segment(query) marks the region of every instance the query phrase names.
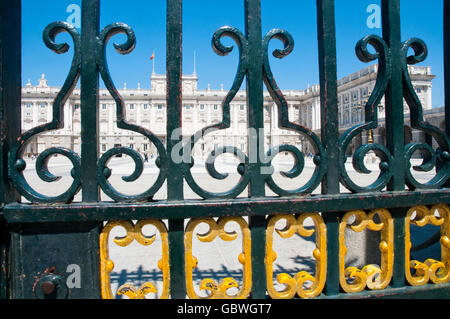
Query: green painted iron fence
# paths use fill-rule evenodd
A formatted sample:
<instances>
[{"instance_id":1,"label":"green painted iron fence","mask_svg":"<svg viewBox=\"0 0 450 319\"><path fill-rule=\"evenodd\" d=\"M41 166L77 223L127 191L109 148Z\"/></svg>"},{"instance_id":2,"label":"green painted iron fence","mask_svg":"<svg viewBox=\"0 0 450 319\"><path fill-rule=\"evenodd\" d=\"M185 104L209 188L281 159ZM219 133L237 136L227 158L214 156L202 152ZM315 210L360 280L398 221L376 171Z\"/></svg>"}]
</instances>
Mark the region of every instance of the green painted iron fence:
<instances>
[{"instance_id":1,"label":"green painted iron fence","mask_svg":"<svg viewBox=\"0 0 450 319\"><path fill-rule=\"evenodd\" d=\"M319 52L321 116L321 133L317 134L289 118L287 102L273 75L269 61L269 43L275 39L283 45L271 54L280 59L294 51L294 40L287 30L275 29L263 35L261 25L261 0L244 0L245 31L224 25L213 34L212 47L218 55L227 55L233 50L239 50L239 65L234 81L222 104L223 121L206 127L190 138L168 138L165 144L149 129L126 121L124 103L109 73L105 52L111 38L118 34L124 34L127 40L113 46L121 55L133 51L136 41L134 31L126 24L114 23L100 30L100 0L83 0L81 33L65 22L53 22L42 32L45 45L56 54L68 52L69 44L55 42L59 33L70 34L73 57L69 73L53 104L52 121L21 134L21 0L1 1L0 22L0 127L1 133L0 158L1 245L1 297L9 298L114 298L110 285L110 274L115 264L109 258L107 245L111 228L118 226L126 228L127 236L115 239L116 244L126 246L134 240L143 245L150 245L152 240L141 233L144 225L155 225L162 239L162 257L159 267L163 274L163 291L158 291L160 298L198 298L192 283L192 271L196 266L196 258L192 254L192 234L197 224L206 223L210 229L200 240L210 241L219 236L225 240L235 240L235 234L225 231L225 223L237 222L242 232L243 252L238 256L244 270L242 283L228 277L218 283L213 280L203 280L201 289L207 290L209 298L345 298L415 294L419 296L450 297L450 189L446 188L450 172L449 110L446 110L446 133L424 121L422 106L411 83L408 66L425 61L428 47L422 40L415 38L402 41L400 25L400 0L381 0L383 36L368 35L356 44L356 54L362 62L376 61L379 66L375 87L365 106L365 120L340 136L338 117L336 43L334 0L317 0L317 36ZM112 173L107 163L116 155L126 154L135 162L135 171L123 180L130 182L142 175L144 161L139 153L129 147L116 147L99 156L99 84L100 78L115 101L117 127L145 136L158 150L156 165L159 172L155 181L139 194L127 195L119 192L108 180ZM231 127L230 104L246 79L249 139L247 152L231 146L216 148L210 155L206 168L211 177L220 180L226 177L214 169L215 158L226 153L234 155L239 161L237 168L240 179L229 192L215 193L199 185L193 177L191 149L204 135ZM81 154L61 147L52 147L41 153L36 160L36 172L42 180L51 184L59 178L49 172L47 165L53 155L63 156L72 162L72 184L55 197L45 196L31 186L23 175L27 164L22 156L28 142L37 135L64 127L63 105L81 79ZM284 175L290 179L299 176L304 169L305 155L293 145L279 145L267 150L258 131L264 128L264 84L277 106L279 127L296 133L306 138L313 147L314 172L306 183L293 190L284 189L273 177L272 160L281 152L290 153L295 159L295 166ZM167 0L167 138L182 126L182 0ZM274 231L286 239L295 232L306 238L313 233L302 225L306 218L313 220L316 247L314 251L315 269L314 273L281 274L273 278L273 263L277 256L272 246ZM371 185L362 186L350 178L345 165L347 149L357 135L378 128L378 104L385 97L386 145L367 143L358 148L352 156L354 169L362 173L369 172L363 161L368 152L373 152L381 159L379 175ZM366 228L380 233L380 264L357 269L344 264L347 251L344 232L349 227L356 231ZM428 223L440 227L441 260L410 261L411 242L410 224L422 226ZM408 104L411 127L431 136L440 149L439 155L428 143L404 143L404 98ZM449 56L450 30L450 1L444 0L446 107L450 106ZM139 299L156 290L151 282L139 288L124 284L117 292ZM80 287L68 287L63 272L72 264L78 265L82 274ZM423 183L415 178L411 170L432 172L438 158L442 164L429 182ZM183 183L203 199L185 200ZM423 153L424 163L411 168L412 155L419 152ZM156 201L152 197L163 187L167 187L167 199ZM108 195L114 202L100 201L100 190ZM224 36L233 39L234 47L222 44ZM280 219L286 222L286 229L277 229L275 225ZM274 280L285 286L281 291L274 288ZM73 202L73 197L81 192L82 202ZM266 196L267 187L278 196ZM238 288L238 293L228 293L231 287ZM321 194L311 194L321 186ZM246 189L249 197L239 197ZM341 185L350 191L342 194Z\"/></svg>"}]
</instances>

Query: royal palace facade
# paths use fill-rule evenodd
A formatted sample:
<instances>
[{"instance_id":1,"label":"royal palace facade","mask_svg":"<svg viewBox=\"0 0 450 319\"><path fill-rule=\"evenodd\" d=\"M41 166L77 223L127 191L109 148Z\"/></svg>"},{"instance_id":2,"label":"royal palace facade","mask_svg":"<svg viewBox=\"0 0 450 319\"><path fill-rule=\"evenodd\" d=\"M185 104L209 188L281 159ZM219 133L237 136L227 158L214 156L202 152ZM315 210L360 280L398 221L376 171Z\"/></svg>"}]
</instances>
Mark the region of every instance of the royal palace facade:
<instances>
[{"instance_id":1,"label":"royal palace facade","mask_svg":"<svg viewBox=\"0 0 450 319\"><path fill-rule=\"evenodd\" d=\"M127 88L126 84L119 91L125 102L127 121L151 130L156 135L165 143L166 139L166 76L153 73L151 77L151 89L141 89L140 84L135 89ZM183 76L183 102L182 135L188 138L201 129L222 120L222 102L227 94L222 85L220 90L212 90L209 85L206 89L198 89L198 78L195 74ZM338 95L339 119L341 132L364 121L364 107L376 83L377 65L375 64L338 80ZM144 136L129 131L118 129L116 125L116 104L107 90L102 88L99 93L99 135L100 154L116 146L127 146L149 156L156 155L156 149ZM81 145L80 136L81 125L80 96L80 89L76 87L64 106L64 128L35 137L27 146L25 156L35 156L50 147L60 146L80 152ZM239 91L230 105L231 119L231 128L206 135L195 147L193 151L194 157L207 157L214 148L224 144L237 147L245 151L247 147L247 108L245 91ZM34 87L30 80L22 89L22 131L51 121L53 101L61 88L49 86L46 78L43 74ZM320 98L319 85L314 85L304 90L296 90L282 91L289 106L289 117L291 121L309 127L320 135ZM266 146L285 144L295 145L305 153L313 151L306 140L297 133L278 128L278 115L275 103L266 91L264 95L265 137ZM417 94L422 103L424 112L432 109L432 82L434 78L429 67L410 66L410 74ZM383 135L383 124L374 133L374 138L382 143ZM378 110L382 124L384 116L384 103L382 101ZM360 136L359 143L367 142L368 136ZM423 139L423 136L412 136L413 139ZM405 104L405 113L409 109ZM359 145L352 145L353 149Z\"/></svg>"}]
</instances>

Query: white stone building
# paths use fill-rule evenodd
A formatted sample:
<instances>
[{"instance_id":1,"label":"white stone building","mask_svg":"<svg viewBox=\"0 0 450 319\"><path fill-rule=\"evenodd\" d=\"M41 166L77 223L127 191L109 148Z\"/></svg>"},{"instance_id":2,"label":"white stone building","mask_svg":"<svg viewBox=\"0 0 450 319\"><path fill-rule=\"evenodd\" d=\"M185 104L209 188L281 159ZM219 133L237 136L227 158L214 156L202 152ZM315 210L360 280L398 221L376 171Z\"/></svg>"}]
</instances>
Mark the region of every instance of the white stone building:
<instances>
[{"instance_id":1,"label":"white stone building","mask_svg":"<svg viewBox=\"0 0 450 319\"><path fill-rule=\"evenodd\" d=\"M166 76L153 73L151 77L151 90L141 89L140 84L134 89L127 88L127 84L119 91L126 104L126 118L129 122L149 129L165 143L166 139ZM221 104L227 93L222 86L221 90L202 89L197 88L198 78L195 74L183 76L183 137L189 137L202 128L221 121L222 117ZM378 65L374 64L338 81L338 95L339 117L341 131L364 121L364 106L375 85ZM145 137L136 133L118 129L115 120L116 104L106 89L101 89L99 93L100 99L99 108L100 154L116 146L128 146L138 150L141 154L156 155L156 149ZM49 132L36 137L28 144L25 152L26 156L36 155L48 148L58 146L70 148L79 153L81 148L80 133L81 128L80 115L80 91L77 87L64 105L64 129ZM217 146L231 145L247 151L247 108L245 91L239 91L231 104L231 128L208 135L197 143L193 153L195 157L206 157ZM22 131L26 131L36 126L50 121L52 117L52 103L60 88L48 86L44 74L34 87L29 80L22 90ZM304 90L282 91L289 105L289 116L291 121L301 124L320 134L320 85L314 85ZM276 106L267 91L264 96L266 147L284 144L296 145L306 153L312 150L303 137L297 133L279 129ZM410 66L410 71L413 84L425 110L432 108L432 79L431 68ZM379 117L384 119L384 101L379 108Z\"/></svg>"}]
</instances>

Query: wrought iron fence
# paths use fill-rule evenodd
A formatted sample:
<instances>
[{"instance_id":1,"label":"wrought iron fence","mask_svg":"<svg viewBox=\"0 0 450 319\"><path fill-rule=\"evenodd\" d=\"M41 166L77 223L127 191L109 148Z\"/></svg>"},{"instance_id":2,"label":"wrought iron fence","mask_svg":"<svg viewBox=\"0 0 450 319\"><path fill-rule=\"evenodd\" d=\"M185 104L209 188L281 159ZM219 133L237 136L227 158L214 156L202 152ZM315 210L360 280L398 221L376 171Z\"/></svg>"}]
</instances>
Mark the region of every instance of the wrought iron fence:
<instances>
[{"instance_id":1,"label":"wrought iron fence","mask_svg":"<svg viewBox=\"0 0 450 319\"><path fill-rule=\"evenodd\" d=\"M262 298L365 297L414 293L426 296L449 296L450 264L450 192L446 185L450 172L449 116L446 111L447 133L424 121L422 106L412 86L407 66L424 61L428 55L425 41L415 38L402 41L400 26L400 0L382 0L383 36L367 35L356 44L356 54L362 62L377 61L379 66L376 85L365 106L365 121L339 136L335 20L335 0L317 0L317 10L321 111L321 133L317 134L289 118L287 103L274 77L269 60L269 42L280 40L283 47L272 52L276 59L286 57L294 50L294 40L287 30L275 29L262 35L260 0L245 0L245 31L225 25L214 33L211 43L215 52L223 57L236 48L239 52L239 65L234 81L222 104L223 119L220 123L208 126L187 140L173 133L182 126L182 0L167 0L167 141L166 146L151 130L125 121L125 104L109 73L105 50L113 36L124 33L126 42L113 45L119 54L127 54L134 49L136 38L132 28L122 23L114 23L100 30L100 0L83 0L81 33L65 22L53 22L44 30L43 39L48 48L59 54L67 53L70 44L55 42L56 35L67 32L72 39L73 53L72 65L63 86L53 102L53 121L20 134L21 48L21 0L1 1L1 52L0 71L1 148L2 256L2 296L15 298L52 297L91 297L115 298L109 285L114 263L110 260L107 246L111 229L119 225L126 230L126 236L113 239L117 245L126 246L135 241L142 245L151 245L154 239L141 233L144 226L153 225L161 236L162 256L159 266L163 274L163 291L159 292L160 298L199 298L192 284L192 273L197 261L191 250L194 230L201 222L209 225L209 232L197 237L207 243L218 237L229 241L236 240L236 234L225 231L225 225L232 222L238 224L242 234L242 253L238 256L243 268L242 282L227 277L219 282L209 279L202 280L201 289L209 291L209 298ZM115 155L124 154L131 157L135 165L134 173L123 179L129 183L142 175L144 159L134 149L116 146L99 157L99 82L100 78L115 101L118 128L144 135L156 148L159 154L155 164L159 171L155 182L139 194L127 195L120 192L108 181L111 174L108 164ZM226 178L214 168L215 159L222 154L232 154L240 161L237 170L241 179L228 192L216 193L202 187L193 179L191 150L202 137L211 132L230 128L230 104L245 80L247 93L249 140L247 153L232 146L217 148L211 153L206 165L208 173L216 180ZM22 156L28 141L39 134L64 127L63 106L80 78L81 82L81 155L62 147L51 147L37 157L36 172L43 181L51 183L59 178L50 173L47 166L50 158L57 154L70 159L72 184L57 196L45 196L29 184L24 176L26 164ZM259 130L264 128L263 90L265 85L278 108L279 127L304 136L314 148L314 172L308 181L294 190L284 189L273 177L272 161L279 152L288 152L295 158L295 166L284 176L295 179L304 169L305 154L292 145L280 145L265 151ZM315 236L315 271L273 275L273 263L277 256L272 246L274 232L286 239L297 233L305 237ZM361 186L348 175L346 150L357 135L378 128L377 104L385 97L386 146L375 143L364 144L352 155L353 167L360 173L370 173L364 162L365 155L373 151L380 159L380 174L369 186ZM368 265L361 269L346 266L345 257L347 252L345 232L348 228L357 232L367 229L380 233L380 265ZM429 223L440 227L441 260L410 261L411 240L410 223L421 227ZM424 143L404 144L404 98L409 106L411 127L432 136L441 150L437 156L431 145ZM83 286L79 289L67 289L61 272L74 257L83 270ZM137 299L157 290L151 282L138 288L127 284L117 292ZM450 3L444 0L445 48L445 76L450 74L448 59ZM438 157L442 164L430 181L423 183L416 179L411 171L433 171ZM184 181L203 200L185 200L183 188ZM167 183L167 200L154 201L152 197ZM411 167L412 154L422 152L425 161L420 165ZM446 105L450 105L450 82L446 80ZM235 41L235 47L222 44L225 36ZM313 220L314 229L303 227L306 218ZM100 201L100 190L115 202ZM275 224L282 219L287 223L285 229L278 229ZM274 288L274 279L285 286L281 291ZM73 202L74 195L82 193L82 203ZM266 196L266 186L278 196ZM238 198L248 187L248 197ZM234 287L239 291L231 295L227 291ZM351 193L340 192L341 184ZM21 195L30 202L21 204ZM311 194L321 186L321 194Z\"/></svg>"}]
</instances>

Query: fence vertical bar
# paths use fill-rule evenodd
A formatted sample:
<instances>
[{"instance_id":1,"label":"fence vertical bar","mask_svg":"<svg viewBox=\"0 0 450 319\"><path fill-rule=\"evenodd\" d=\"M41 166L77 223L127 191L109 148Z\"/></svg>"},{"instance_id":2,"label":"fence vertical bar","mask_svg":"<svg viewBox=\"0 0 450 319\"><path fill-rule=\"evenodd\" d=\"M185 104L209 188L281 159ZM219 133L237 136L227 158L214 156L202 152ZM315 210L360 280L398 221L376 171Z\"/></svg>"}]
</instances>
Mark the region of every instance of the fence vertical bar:
<instances>
[{"instance_id":1,"label":"fence vertical bar","mask_svg":"<svg viewBox=\"0 0 450 319\"><path fill-rule=\"evenodd\" d=\"M167 179L167 196L168 200L183 200L184 196L183 191L183 185L182 164L173 157L174 150L182 140L182 45L182 0L167 0L167 37L166 41L167 49L166 71L167 77L167 150L169 157L169 173ZM171 297L175 299L184 299L186 295L184 247L184 219L171 219L169 222L169 239L170 281Z\"/></svg>"},{"instance_id":2,"label":"fence vertical bar","mask_svg":"<svg viewBox=\"0 0 450 319\"><path fill-rule=\"evenodd\" d=\"M100 27L100 0L82 0L81 48L81 67L80 71L81 79L81 91L80 95L81 105L81 176L82 202L93 203L100 201L100 192L97 180L97 163L99 151L99 77L98 61L96 57L98 48L98 38ZM100 285L99 266L100 262L99 249L99 236L102 224L93 222L92 229L88 237L91 247L95 247L94 251L90 253L91 264L90 266L95 280L94 287L98 287L97 291L92 291L91 297L97 298L100 294Z\"/></svg>"},{"instance_id":3,"label":"fence vertical bar","mask_svg":"<svg viewBox=\"0 0 450 319\"><path fill-rule=\"evenodd\" d=\"M393 168L395 172L392 179L386 188L390 191L399 191L404 190L405 186L404 136L404 109L403 98L402 51L400 15L400 0L382 0L382 16L383 38L390 49L391 53L391 79L387 87L385 96L386 106L386 144L393 157ZM405 283L405 218L406 210L402 208L391 210L394 220L394 232L395 236L394 240L395 254L394 259L393 282L394 287L403 287Z\"/></svg>"},{"instance_id":4,"label":"fence vertical bar","mask_svg":"<svg viewBox=\"0 0 450 319\"><path fill-rule=\"evenodd\" d=\"M337 95L337 72L336 41L335 18L335 5L334 0L317 0L318 45L319 51L320 87L321 111L321 138L327 152L327 171L322 182L322 194L339 194L340 181L339 168L339 137ZM327 279L325 291L326 295L334 295L339 294L339 213L326 213L324 217L327 227Z\"/></svg>"},{"instance_id":5,"label":"fence vertical bar","mask_svg":"<svg viewBox=\"0 0 450 319\"><path fill-rule=\"evenodd\" d=\"M82 0L81 57L81 140L81 174L82 196L83 202L98 202L100 195L97 180L97 164L99 148L98 146L99 116L99 75L96 57L97 47L97 38L99 33L100 19L100 0Z\"/></svg>"},{"instance_id":6,"label":"fence vertical bar","mask_svg":"<svg viewBox=\"0 0 450 319\"><path fill-rule=\"evenodd\" d=\"M0 185L0 202L4 203L20 201L20 197L13 187L8 178L7 158L10 145L14 143L21 134L21 0L14 0L12 1L2 1L1 6L0 19L0 44L1 48L0 61L0 107L1 157L0 162L1 168L0 172L1 176Z\"/></svg>"},{"instance_id":7,"label":"fence vertical bar","mask_svg":"<svg viewBox=\"0 0 450 319\"><path fill-rule=\"evenodd\" d=\"M444 74L445 96L445 130L447 135L450 136L450 0L444 0L444 10L443 14L444 24Z\"/></svg>"},{"instance_id":8,"label":"fence vertical bar","mask_svg":"<svg viewBox=\"0 0 450 319\"><path fill-rule=\"evenodd\" d=\"M263 100L263 63L262 40L261 15L261 0L245 0L244 4L245 10L245 30L248 43L250 62L248 66L247 83L248 123L249 127L249 143L248 152L250 160L250 174L249 197L265 197L265 178L261 170L262 158L264 155L264 135L260 134L264 127ZM267 285L266 280L264 259L265 255L265 216L249 217L249 225L251 230L252 252L252 298L259 299L265 298Z\"/></svg>"},{"instance_id":9,"label":"fence vertical bar","mask_svg":"<svg viewBox=\"0 0 450 319\"><path fill-rule=\"evenodd\" d=\"M0 130L1 134L0 151L0 203L1 207L7 203L20 201L20 197L14 189L8 179L8 162L7 158L10 146L17 140L21 133L21 0L12 0L10 1L1 1L0 6ZM3 219L3 214L0 210L0 261L1 265L0 276L0 299L4 299L8 297L8 257L7 259L9 236L7 226Z\"/></svg>"}]
</instances>

